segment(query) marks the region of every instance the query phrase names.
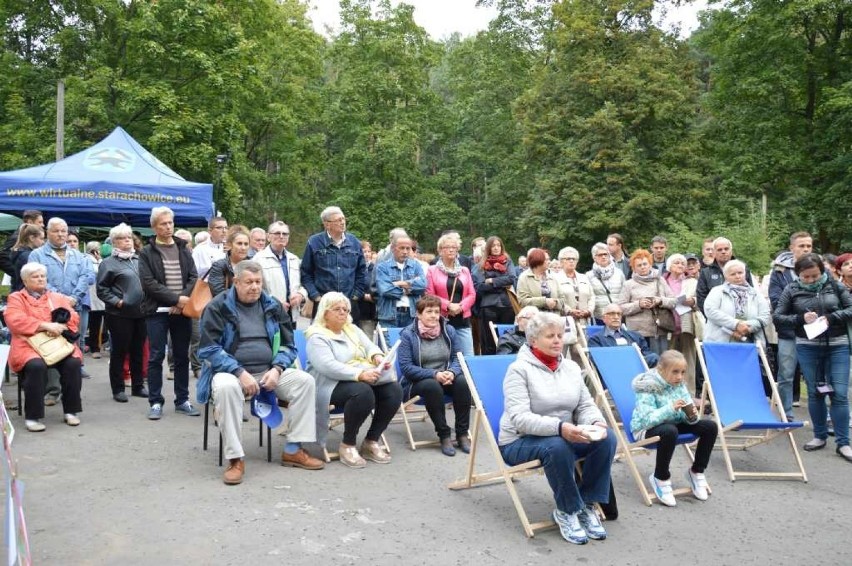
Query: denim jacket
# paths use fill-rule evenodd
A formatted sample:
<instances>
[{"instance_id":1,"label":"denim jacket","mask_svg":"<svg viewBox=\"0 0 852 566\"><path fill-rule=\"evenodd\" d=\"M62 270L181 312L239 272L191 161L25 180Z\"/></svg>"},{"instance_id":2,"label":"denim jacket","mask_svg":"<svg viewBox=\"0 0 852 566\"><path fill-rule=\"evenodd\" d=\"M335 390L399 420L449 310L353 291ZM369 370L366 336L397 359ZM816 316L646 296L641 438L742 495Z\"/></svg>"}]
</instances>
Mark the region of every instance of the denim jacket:
<instances>
[{"instance_id":1,"label":"denim jacket","mask_svg":"<svg viewBox=\"0 0 852 566\"><path fill-rule=\"evenodd\" d=\"M340 247L336 246L326 232L321 232L311 236L308 240L301 264L302 283L308 293L309 299L316 300L329 291L339 291L351 299L359 299L367 292L366 263L359 240L348 232L344 234L344 241Z\"/></svg>"},{"instance_id":2,"label":"denim jacket","mask_svg":"<svg viewBox=\"0 0 852 566\"><path fill-rule=\"evenodd\" d=\"M419 262L410 258L406 259L404 266L401 273L395 260L391 258L375 266L377 293L376 297L377 305L377 320L396 320L396 308L397 302L404 294L401 288L393 285L393 283L402 279L411 283L410 293L408 294L409 312L411 317L416 317L415 303L422 296L426 288L426 277Z\"/></svg>"},{"instance_id":3,"label":"denim jacket","mask_svg":"<svg viewBox=\"0 0 852 566\"><path fill-rule=\"evenodd\" d=\"M31 252L28 261L30 263L39 263L45 266L47 271L47 290L58 292L76 299L75 310L80 311L89 293L89 288L95 281L95 272L87 255L71 248L66 248L65 263L61 261L48 242Z\"/></svg>"},{"instance_id":4,"label":"denim jacket","mask_svg":"<svg viewBox=\"0 0 852 566\"><path fill-rule=\"evenodd\" d=\"M202 362L202 369L197 384L196 399L198 403L206 404L210 396L210 390L213 376L217 373L235 373L241 366L232 354L239 339L239 321L236 309L236 288L232 288L214 298L205 309L200 322L201 334L198 355ZM275 344L277 334L279 343L278 351L273 353L273 358L270 362L269 367L289 368L297 357L297 353L290 319L278 301L263 291L259 300L262 304L267 334L271 345Z\"/></svg>"}]
</instances>

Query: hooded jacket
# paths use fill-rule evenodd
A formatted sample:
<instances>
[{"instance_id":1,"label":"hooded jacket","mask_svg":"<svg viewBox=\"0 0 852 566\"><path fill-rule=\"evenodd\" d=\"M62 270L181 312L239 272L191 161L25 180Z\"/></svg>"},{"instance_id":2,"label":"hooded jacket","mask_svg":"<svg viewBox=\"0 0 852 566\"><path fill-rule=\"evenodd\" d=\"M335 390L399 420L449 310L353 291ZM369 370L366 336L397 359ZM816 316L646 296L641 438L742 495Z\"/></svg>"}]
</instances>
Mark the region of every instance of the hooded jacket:
<instances>
[{"instance_id":1,"label":"hooded jacket","mask_svg":"<svg viewBox=\"0 0 852 566\"><path fill-rule=\"evenodd\" d=\"M631 386L636 394L636 401L630 423L631 432L636 440L643 439L647 430L663 423L697 423L700 417L696 412L694 419L690 421L682 410L673 409L673 402L679 399L692 403L692 398L684 381L675 386L666 382L655 368L634 378Z\"/></svg>"}]
</instances>

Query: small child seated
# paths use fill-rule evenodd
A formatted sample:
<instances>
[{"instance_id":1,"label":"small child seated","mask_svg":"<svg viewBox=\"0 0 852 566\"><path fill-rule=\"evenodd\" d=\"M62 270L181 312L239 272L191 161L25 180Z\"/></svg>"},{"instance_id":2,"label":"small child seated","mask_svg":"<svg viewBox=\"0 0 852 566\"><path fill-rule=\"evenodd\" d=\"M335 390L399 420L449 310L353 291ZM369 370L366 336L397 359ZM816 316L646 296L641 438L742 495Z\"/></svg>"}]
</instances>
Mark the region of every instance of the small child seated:
<instances>
[{"instance_id":1,"label":"small child seated","mask_svg":"<svg viewBox=\"0 0 852 566\"><path fill-rule=\"evenodd\" d=\"M690 433L698 437L698 444L693 465L687 470L686 478L695 497L703 501L709 497L704 472L709 460L718 432L715 421L700 418L684 381L686 373L686 360L680 352L669 350L662 354L657 367L634 378L632 386L637 398L630 424L635 439L660 436L656 451L656 469L649 477L649 482L658 499L667 506L676 506L676 501L672 489L669 468L679 434Z\"/></svg>"}]
</instances>

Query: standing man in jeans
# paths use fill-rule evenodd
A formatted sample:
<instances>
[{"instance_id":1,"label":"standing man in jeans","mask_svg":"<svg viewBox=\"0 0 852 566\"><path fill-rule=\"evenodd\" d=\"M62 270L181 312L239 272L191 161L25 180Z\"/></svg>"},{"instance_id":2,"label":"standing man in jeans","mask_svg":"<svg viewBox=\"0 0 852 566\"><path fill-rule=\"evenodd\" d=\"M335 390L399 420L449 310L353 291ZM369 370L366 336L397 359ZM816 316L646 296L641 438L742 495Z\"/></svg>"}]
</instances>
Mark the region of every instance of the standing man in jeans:
<instances>
[{"instance_id":1,"label":"standing man in jeans","mask_svg":"<svg viewBox=\"0 0 852 566\"><path fill-rule=\"evenodd\" d=\"M322 296L327 292L334 291L340 292L350 299L352 321L357 325L360 320L358 302L367 291L366 263L360 242L354 235L346 232L346 219L340 207L331 206L323 210L320 216L324 227L324 231L313 235L308 239L301 267L303 285L308 292L308 296L314 303L314 314Z\"/></svg>"},{"instance_id":2,"label":"standing man in jeans","mask_svg":"<svg viewBox=\"0 0 852 566\"><path fill-rule=\"evenodd\" d=\"M159 420L162 416L163 397L162 392L163 363L168 335L170 335L175 366L174 373L175 411L190 416L197 416L201 413L190 404L188 382L189 367L188 352L193 320L182 315L182 310L188 301L197 278L195 264L184 240L174 238L174 212L166 207L155 207L151 213L151 226L155 233L139 254L139 274L145 296L143 311L147 317L146 321L150 352L148 369L149 405L148 420Z\"/></svg>"},{"instance_id":3,"label":"standing man in jeans","mask_svg":"<svg viewBox=\"0 0 852 566\"><path fill-rule=\"evenodd\" d=\"M412 243L409 237L404 234L395 236L391 243L392 256L383 262L377 264L375 268L377 289L378 320L384 327L405 327L411 324L416 315L416 304L418 299L423 296L426 288L426 278L420 262L410 257L412 252Z\"/></svg>"},{"instance_id":4,"label":"standing man in jeans","mask_svg":"<svg viewBox=\"0 0 852 566\"><path fill-rule=\"evenodd\" d=\"M807 232L796 232L790 236L789 245L789 250L781 253L775 258L770 278L768 293L770 304L773 311L777 308L778 302L784 289L792 282L798 279L794 270L795 262L803 256L811 252L813 243L812 236ZM789 420L794 420L793 409L793 402L798 400L794 392L794 379L798 364L797 360L796 339L795 330L791 328L776 328L778 336L777 369L777 383L779 392L784 410Z\"/></svg>"}]
</instances>

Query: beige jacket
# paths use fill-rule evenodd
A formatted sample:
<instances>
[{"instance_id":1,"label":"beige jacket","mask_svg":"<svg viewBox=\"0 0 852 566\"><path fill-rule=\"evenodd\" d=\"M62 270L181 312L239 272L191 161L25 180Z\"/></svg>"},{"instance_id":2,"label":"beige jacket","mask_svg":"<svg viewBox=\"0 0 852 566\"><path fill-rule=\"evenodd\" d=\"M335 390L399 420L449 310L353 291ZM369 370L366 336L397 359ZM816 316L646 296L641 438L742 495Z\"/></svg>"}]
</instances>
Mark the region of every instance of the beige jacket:
<instances>
[{"instance_id":1,"label":"beige jacket","mask_svg":"<svg viewBox=\"0 0 852 566\"><path fill-rule=\"evenodd\" d=\"M297 307L291 309L290 314L294 324L300 315L301 307L307 299L307 292L301 284L300 266L302 261L294 254L285 250L289 269L290 289L286 289L286 282L280 261L268 245L267 247L256 253L252 259L260 264L263 269L263 289L284 304L292 294L299 293L303 298L302 303Z\"/></svg>"},{"instance_id":2,"label":"beige jacket","mask_svg":"<svg viewBox=\"0 0 852 566\"><path fill-rule=\"evenodd\" d=\"M641 282L631 278L625 282L617 302L622 306L625 324L628 329L639 333L644 337L653 337L666 334L665 330L658 333L653 310L640 308L639 301L643 298L662 298L661 308L674 309L677 302L668 285L663 279L659 277L651 282Z\"/></svg>"}]
</instances>

